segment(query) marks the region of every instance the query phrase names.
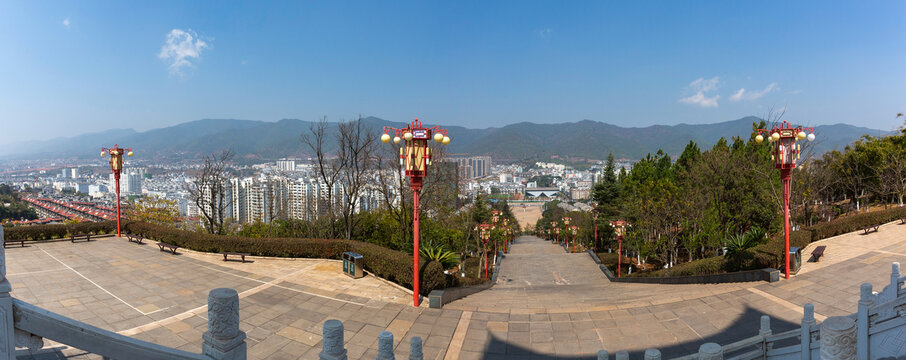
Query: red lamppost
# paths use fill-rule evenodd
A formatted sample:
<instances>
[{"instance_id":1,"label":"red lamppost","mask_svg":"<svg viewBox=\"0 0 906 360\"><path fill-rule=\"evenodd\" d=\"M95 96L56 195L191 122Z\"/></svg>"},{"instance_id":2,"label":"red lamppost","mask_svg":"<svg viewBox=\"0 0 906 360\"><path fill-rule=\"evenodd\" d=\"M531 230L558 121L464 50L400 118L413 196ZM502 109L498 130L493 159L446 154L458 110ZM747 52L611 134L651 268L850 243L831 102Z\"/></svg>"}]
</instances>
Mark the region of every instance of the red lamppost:
<instances>
[{"instance_id":1,"label":"red lamppost","mask_svg":"<svg viewBox=\"0 0 906 360\"><path fill-rule=\"evenodd\" d=\"M571 221L571 217L563 217L564 229L564 231L566 231L570 228L569 226ZM565 233L564 244L567 245L566 250L569 251L568 244L568 233Z\"/></svg>"},{"instance_id":2,"label":"red lamppost","mask_svg":"<svg viewBox=\"0 0 906 360\"><path fill-rule=\"evenodd\" d=\"M598 239L597 226L597 221L600 213L600 209L594 208L592 212L593 213L594 229L594 245L593 243L594 252L597 253L597 243Z\"/></svg>"},{"instance_id":3,"label":"red lamppost","mask_svg":"<svg viewBox=\"0 0 906 360\"><path fill-rule=\"evenodd\" d=\"M771 145L771 149L772 159L775 163L775 167L780 170L783 189L784 219L784 238L785 278L789 279L790 275L789 242L789 233L790 229L789 214L790 183L791 175L791 170L796 167L796 162L799 158L801 153L801 146L797 144L797 140L804 140L813 141L815 136L811 127L805 128L801 126L795 127L785 121L779 126L775 126L770 131L765 129L757 129L756 143L762 143L764 140L762 133L769 134L768 139L770 143L777 143Z\"/></svg>"},{"instance_id":4,"label":"red lamppost","mask_svg":"<svg viewBox=\"0 0 906 360\"><path fill-rule=\"evenodd\" d=\"M556 221L552 221L551 224L551 229L553 232L551 238L555 244L559 243L559 229L558 224Z\"/></svg>"},{"instance_id":5,"label":"red lamppost","mask_svg":"<svg viewBox=\"0 0 906 360\"><path fill-rule=\"evenodd\" d=\"M489 240L491 225L484 223L482 224L476 225L475 229L479 232L479 237L483 243L483 252L485 272L485 277L488 278L488 272L487 249L487 245Z\"/></svg>"},{"instance_id":6,"label":"red lamppost","mask_svg":"<svg viewBox=\"0 0 906 360\"><path fill-rule=\"evenodd\" d=\"M133 156L132 148L119 148L117 143L113 148L102 148L100 156L102 157L108 154L110 155L109 164L113 173L115 181L116 206L117 220L117 237L121 237L121 227L120 204L120 176L123 165L123 155Z\"/></svg>"},{"instance_id":7,"label":"red lamppost","mask_svg":"<svg viewBox=\"0 0 906 360\"><path fill-rule=\"evenodd\" d=\"M508 253L508 250L509 246L513 240L510 235L514 235L514 231L510 228L509 223L509 218L503 218L504 227L505 233L505 250L504 248L505 253Z\"/></svg>"},{"instance_id":8,"label":"red lamppost","mask_svg":"<svg viewBox=\"0 0 906 360\"><path fill-rule=\"evenodd\" d=\"M576 251L577 247L576 237L578 228L579 227L574 225L570 227L573 236L572 241L572 249L571 253L573 253Z\"/></svg>"},{"instance_id":9,"label":"red lamppost","mask_svg":"<svg viewBox=\"0 0 906 360\"><path fill-rule=\"evenodd\" d=\"M625 228L631 224L627 221L621 220L616 221L610 221L611 226L613 227L617 235L618 241L618 268L617 266L618 273L618 277L621 277L621 271L622 249L622 243L623 237L625 233Z\"/></svg>"},{"instance_id":10,"label":"red lamppost","mask_svg":"<svg viewBox=\"0 0 906 360\"><path fill-rule=\"evenodd\" d=\"M501 211L497 210L493 210L491 211L492 215L492 230L497 230L498 228L498 224L500 220L500 217ZM498 252L498 239L499 238L495 237L494 248L495 252L494 253L495 258Z\"/></svg>"},{"instance_id":11,"label":"red lamppost","mask_svg":"<svg viewBox=\"0 0 906 360\"><path fill-rule=\"evenodd\" d=\"M427 145L432 138L437 142L446 145L451 141L447 134L447 130L437 126L425 129L417 118L405 128L401 129L389 127L384 127L384 133L381 137L381 142L388 143L392 140L388 132L394 132L393 143L398 144L405 138L405 145L400 148L400 163L404 168L405 174L410 180L410 186L413 191L413 201L414 205L413 216L414 220L413 291L414 306L419 306L419 193L422 188L424 178L427 172L427 166L431 164L431 150Z\"/></svg>"}]
</instances>

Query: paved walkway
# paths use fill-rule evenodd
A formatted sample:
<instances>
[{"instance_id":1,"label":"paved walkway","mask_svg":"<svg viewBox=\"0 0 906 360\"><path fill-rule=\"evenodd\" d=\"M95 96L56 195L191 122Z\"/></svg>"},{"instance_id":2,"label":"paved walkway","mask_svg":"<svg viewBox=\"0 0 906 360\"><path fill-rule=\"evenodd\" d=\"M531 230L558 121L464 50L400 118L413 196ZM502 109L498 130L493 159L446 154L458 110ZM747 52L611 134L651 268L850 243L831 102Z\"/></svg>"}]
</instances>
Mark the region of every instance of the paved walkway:
<instances>
[{"instance_id":1,"label":"paved walkway","mask_svg":"<svg viewBox=\"0 0 906 360\"><path fill-rule=\"evenodd\" d=\"M598 349L629 350L637 358L648 347L659 347L666 356L693 353L702 342L728 343L756 334L760 315L770 314L774 331L790 330L798 324L804 302L814 303L818 319L855 312L860 282L872 282L877 290L889 281L890 262L906 260L906 225L888 224L868 236L855 233L824 240L828 254L818 263L806 263L798 276L775 283L751 283L700 285L665 285L609 283L586 254L566 254L562 249L535 237L520 237L504 260L496 286L447 305L443 310L407 306L410 294L373 276L355 280L340 275L336 261L253 258L254 263L224 263L215 255L185 253L175 256L160 252L155 245L139 246L117 238L74 244L62 242L7 249L9 276L15 297L78 320L150 341L199 353L202 333L206 330L206 295L210 289L230 286L240 292L241 329L248 334L249 359L316 359L320 348L320 328L328 318L344 321L350 359L374 359L379 331L394 332L398 359L407 357L409 337L422 336L427 359L478 359L591 358ZM97 358L59 344L50 344L38 358Z\"/></svg>"}]
</instances>

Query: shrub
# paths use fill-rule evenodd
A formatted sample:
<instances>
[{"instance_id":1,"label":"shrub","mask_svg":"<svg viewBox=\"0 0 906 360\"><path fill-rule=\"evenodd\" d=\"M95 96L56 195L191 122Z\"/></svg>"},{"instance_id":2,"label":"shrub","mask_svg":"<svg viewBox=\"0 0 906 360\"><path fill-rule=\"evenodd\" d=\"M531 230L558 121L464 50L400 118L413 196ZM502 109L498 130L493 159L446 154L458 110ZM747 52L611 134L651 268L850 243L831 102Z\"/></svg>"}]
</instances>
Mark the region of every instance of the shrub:
<instances>
[{"instance_id":1,"label":"shrub","mask_svg":"<svg viewBox=\"0 0 906 360\"><path fill-rule=\"evenodd\" d=\"M773 268L778 269L783 265L784 255L784 235L782 232L769 239L767 243L757 246L752 249L755 255L752 262L743 266L744 269L752 270L764 268ZM790 247L798 247L803 248L810 243L813 235L811 230L790 231Z\"/></svg>"},{"instance_id":2,"label":"shrub","mask_svg":"<svg viewBox=\"0 0 906 360\"><path fill-rule=\"evenodd\" d=\"M813 232L811 240L815 241L859 230L870 225L882 224L906 217L906 207L897 207L876 211L851 215L839 218L829 222L821 223L814 225L809 229Z\"/></svg>"},{"instance_id":3,"label":"shrub","mask_svg":"<svg viewBox=\"0 0 906 360\"><path fill-rule=\"evenodd\" d=\"M420 247L421 256L426 258L431 261L436 261L440 263L444 269L450 269L456 267L460 261L459 255L453 251L449 250L444 244L436 244L429 242Z\"/></svg>"},{"instance_id":4,"label":"shrub","mask_svg":"<svg viewBox=\"0 0 906 360\"><path fill-rule=\"evenodd\" d=\"M264 238L252 238L237 236L226 236L192 232L148 223L130 222L124 226L131 233L162 242L197 251L214 253L226 251L247 253L258 256L339 259L345 251L354 251L364 256L364 268L373 274L411 289L413 284L412 269L412 257L407 254L360 241L336 239ZM426 295L432 290L444 287L447 281L443 267L436 262L420 257L421 286L419 290L421 294Z\"/></svg>"},{"instance_id":5,"label":"shrub","mask_svg":"<svg viewBox=\"0 0 906 360\"><path fill-rule=\"evenodd\" d=\"M116 221L105 221L103 222L87 222L66 224L27 225L4 228L5 238L11 240L32 240L37 241L67 237L73 234L83 234L87 233L97 235L116 232Z\"/></svg>"},{"instance_id":6,"label":"shrub","mask_svg":"<svg viewBox=\"0 0 906 360\"><path fill-rule=\"evenodd\" d=\"M680 264L667 269L634 273L628 276L647 277L667 277L683 276L706 275L725 273L725 260L723 256L716 256Z\"/></svg>"}]
</instances>

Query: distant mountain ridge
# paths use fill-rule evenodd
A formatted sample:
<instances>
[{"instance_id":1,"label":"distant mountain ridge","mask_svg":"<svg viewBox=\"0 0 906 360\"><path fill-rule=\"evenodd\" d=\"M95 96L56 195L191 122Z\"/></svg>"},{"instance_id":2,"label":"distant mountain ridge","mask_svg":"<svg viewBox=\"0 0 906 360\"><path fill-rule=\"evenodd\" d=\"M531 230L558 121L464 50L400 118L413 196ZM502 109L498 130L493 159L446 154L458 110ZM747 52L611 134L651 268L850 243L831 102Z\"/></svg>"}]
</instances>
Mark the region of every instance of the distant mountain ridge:
<instances>
[{"instance_id":1,"label":"distant mountain ridge","mask_svg":"<svg viewBox=\"0 0 906 360\"><path fill-rule=\"evenodd\" d=\"M753 122L761 122L760 118L750 116L735 120L711 124L656 125L645 127L622 127L592 120L555 124L515 123L498 128L470 129L458 126L444 126L453 139L449 149L453 153L488 155L498 159L520 160L529 159L548 159L553 156L603 159L611 152L618 158L637 159L661 149L672 155L678 155L691 139L704 149L709 148L722 137L729 139L734 136L749 137ZM115 129L65 138L0 145L0 157L11 159L96 156L101 147L117 144L131 147L144 156L175 156L191 158L225 149L232 149L240 157L248 160L277 158L289 156L306 156L309 149L301 140L301 135L308 133L312 122L295 119L285 119L274 122L228 119L203 119L137 133L134 129ZM866 134L877 135L889 132L844 124L815 126L815 132L819 140L813 145L818 153L842 148ZM406 123L390 121L374 117L363 118L365 126L378 137L385 126L404 127ZM330 122L328 132L335 133L337 124Z\"/></svg>"}]
</instances>

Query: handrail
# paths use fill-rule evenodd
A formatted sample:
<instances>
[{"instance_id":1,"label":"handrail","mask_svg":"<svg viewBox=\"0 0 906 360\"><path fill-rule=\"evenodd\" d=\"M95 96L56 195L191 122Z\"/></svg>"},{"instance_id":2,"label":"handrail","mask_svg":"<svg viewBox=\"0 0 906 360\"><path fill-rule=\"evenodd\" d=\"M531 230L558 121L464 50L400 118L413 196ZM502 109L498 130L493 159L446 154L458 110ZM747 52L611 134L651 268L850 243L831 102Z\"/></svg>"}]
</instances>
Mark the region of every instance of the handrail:
<instances>
[{"instance_id":1,"label":"handrail","mask_svg":"<svg viewBox=\"0 0 906 360\"><path fill-rule=\"evenodd\" d=\"M725 354L726 353L740 350L748 346L751 346L763 344L764 340L764 337L760 335L756 335L749 338L743 339L726 345L722 347Z\"/></svg>"},{"instance_id":2,"label":"handrail","mask_svg":"<svg viewBox=\"0 0 906 360\"><path fill-rule=\"evenodd\" d=\"M120 359L151 360L163 359L192 360L210 360L206 356L172 348L128 337L65 317L20 300L13 298L14 327L29 333L109 358Z\"/></svg>"},{"instance_id":3,"label":"handrail","mask_svg":"<svg viewBox=\"0 0 906 360\"><path fill-rule=\"evenodd\" d=\"M774 342L800 336L801 328L795 329L780 333L770 335L766 337L765 341L770 342Z\"/></svg>"}]
</instances>

